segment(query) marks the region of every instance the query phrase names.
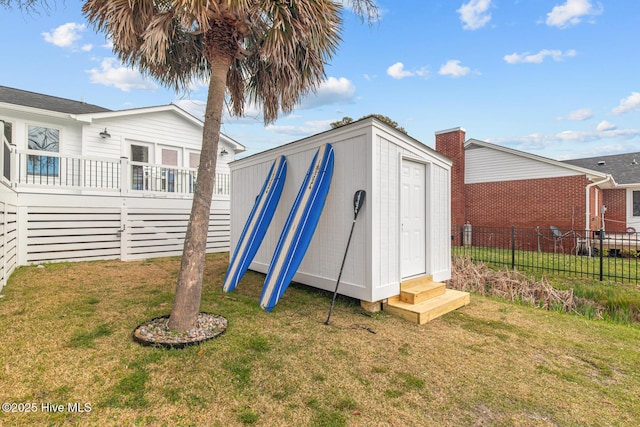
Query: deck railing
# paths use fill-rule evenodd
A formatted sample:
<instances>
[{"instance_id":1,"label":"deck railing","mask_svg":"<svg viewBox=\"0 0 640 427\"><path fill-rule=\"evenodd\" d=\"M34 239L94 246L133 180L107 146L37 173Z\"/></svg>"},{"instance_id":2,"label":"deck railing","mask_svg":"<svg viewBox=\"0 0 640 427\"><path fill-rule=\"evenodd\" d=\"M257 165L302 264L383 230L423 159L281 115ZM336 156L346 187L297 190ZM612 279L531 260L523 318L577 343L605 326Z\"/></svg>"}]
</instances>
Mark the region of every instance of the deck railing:
<instances>
[{"instance_id":1,"label":"deck railing","mask_svg":"<svg viewBox=\"0 0 640 427\"><path fill-rule=\"evenodd\" d=\"M194 192L197 181L197 169L162 165L131 161L127 158L113 159L62 154L32 150L18 150L14 148L4 150L3 176L16 190L41 188L65 190L77 190L97 192L144 193L159 193L188 196ZM230 196L230 176L226 173L217 173L214 188L214 196Z\"/></svg>"}]
</instances>

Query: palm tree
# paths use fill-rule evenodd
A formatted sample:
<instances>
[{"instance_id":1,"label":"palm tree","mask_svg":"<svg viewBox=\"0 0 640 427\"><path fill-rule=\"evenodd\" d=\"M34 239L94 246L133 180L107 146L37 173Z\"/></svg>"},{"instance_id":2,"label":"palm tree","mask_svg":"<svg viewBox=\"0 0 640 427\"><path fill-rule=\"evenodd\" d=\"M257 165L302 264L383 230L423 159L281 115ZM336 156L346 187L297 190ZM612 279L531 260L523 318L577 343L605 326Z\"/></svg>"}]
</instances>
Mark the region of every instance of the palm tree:
<instances>
[{"instance_id":1,"label":"palm tree","mask_svg":"<svg viewBox=\"0 0 640 427\"><path fill-rule=\"evenodd\" d=\"M324 65L334 54L340 39L342 3L347 3L363 19L374 21L377 17L376 0L346 0L340 3L329 0L86 0L82 12L98 31L103 31L112 39L114 52L126 64L137 67L163 84L176 90L186 89L193 80L210 79L204 119L202 146L197 181L169 325L172 330L184 333L195 325L200 306L208 224L215 173L216 159L223 108L227 99L233 115L242 116L245 100L262 106L265 124L274 121L280 112L290 112L302 96L315 89L325 76Z\"/></svg>"}]
</instances>

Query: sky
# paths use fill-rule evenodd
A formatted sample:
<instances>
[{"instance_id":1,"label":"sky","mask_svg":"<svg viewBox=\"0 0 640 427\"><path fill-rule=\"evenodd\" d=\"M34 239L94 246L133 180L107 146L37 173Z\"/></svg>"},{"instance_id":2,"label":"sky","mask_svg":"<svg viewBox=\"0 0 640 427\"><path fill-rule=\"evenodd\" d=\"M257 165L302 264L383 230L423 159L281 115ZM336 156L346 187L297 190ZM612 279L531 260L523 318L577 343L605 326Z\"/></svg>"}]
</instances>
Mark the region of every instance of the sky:
<instances>
[{"instance_id":1,"label":"sky","mask_svg":"<svg viewBox=\"0 0 640 427\"><path fill-rule=\"evenodd\" d=\"M377 0L380 16L376 22L364 24L346 8L343 14L342 44L325 68L326 77L315 93L304 97L293 112L266 126L262 121L259 107L247 105L245 118L225 116L221 132L247 147L246 156L330 129L330 123L347 116L356 119L374 113L391 117L414 138L433 148L436 131L459 127L466 129L466 136L558 160L640 151L640 1L602 0ZM33 13L0 7L0 38L3 46L0 85L82 101L115 110L175 104L201 118L206 98L206 84L196 83L177 94L120 63L103 33L97 33L81 13L82 1L48 0L50 10Z\"/></svg>"}]
</instances>

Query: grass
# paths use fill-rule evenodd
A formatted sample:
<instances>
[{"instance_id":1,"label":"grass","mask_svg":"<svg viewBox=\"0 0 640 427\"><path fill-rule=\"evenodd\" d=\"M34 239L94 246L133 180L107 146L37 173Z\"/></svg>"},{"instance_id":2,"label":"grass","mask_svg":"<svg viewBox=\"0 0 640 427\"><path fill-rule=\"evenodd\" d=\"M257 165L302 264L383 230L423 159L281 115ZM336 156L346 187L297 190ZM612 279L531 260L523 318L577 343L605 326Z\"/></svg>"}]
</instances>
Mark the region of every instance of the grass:
<instances>
[{"instance_id":1,"label":"grass","mask_svg":"<svg viewBox=\"0 0 640 427\"><path fill-rule=\"evenodd\" d=\"M607 319L623 323L640 322L640 286L637 269L640 264L636 258L603 258L605 278L602 282L592 275L599 270L599 258L541 252L515 251L516 269L530 277L540 278L544 276L554 288L562 290L573 289L574 295L603 305L606 309L605 315ZM511 267L511 250L474 247L470 248L454 247L452 253L463 256L471 254L474 262L482 262L494 270L503 270ZM582 315L589 317L593 316L588 305L580 308ZM625 278L623 282L610 280L607 276Z\"/></svg>"},{"instance_id":2,"label":"grass","mask_svg":"<svg viewBox=\"0 0 640 427\"><path fill-rule=\"evenodd\" d=\"M600 256L577 256L570 253L563 253L543 252L515 249L517 250L486 247L467 247L453 246L451 255L470 256L475 260L485 262L493 268L502 268L514 264L516 268L522 271L536 275L553 275L569 277L576 276L587 278L599 279L600 269ZM637 257L614 257L604 256L602 260L602 267L603 279L613 279L631 283L640 283L640 262Z\"/></svg>"},{"instance_id":3,"label":"grass","mask_svg":"<svg viewBox=\"0 0 640 427\"><path fill-rule=\"evenodd\" d=\"M330 294L293 284L271 314L263 312L257 304L264 276L249 272L232 295L220 292L229 254L216 254L207 257L202 310L223 314L229 321L228 332L219 338L181 351L141 347L129 338L137 324L169 312L180 259L171 258L125 263L110 261L48 265L44 268L28 267L17 269L0 297L0 323L2 342L0 349L0 397L3 402L37 403L37 413L0 413L0 426L44 425L259 426L423 426L567 426L634 425L640 417L640 326L562 314L475 296L470 305L420 327L384 313L371 317L362 315L358 304L347 298L338 298L329 327L324 324L330 303ZM69 412L66 403L89 403L90 412ZM40 408L46 403L66 405L63 412L46 412Z\"/></svg>"}]
</instances>

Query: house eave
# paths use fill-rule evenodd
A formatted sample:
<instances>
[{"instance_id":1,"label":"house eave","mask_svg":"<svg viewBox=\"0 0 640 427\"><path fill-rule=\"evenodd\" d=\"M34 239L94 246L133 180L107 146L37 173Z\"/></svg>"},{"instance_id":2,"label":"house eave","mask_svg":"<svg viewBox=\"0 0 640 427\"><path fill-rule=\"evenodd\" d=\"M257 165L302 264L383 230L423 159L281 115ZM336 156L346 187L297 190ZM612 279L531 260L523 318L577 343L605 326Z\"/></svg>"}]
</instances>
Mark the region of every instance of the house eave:
<instances>
[{"instance_id":1,"label":"house eave","mask_svg":"<svg viewBox=\"0 0 640 427\"><path fill-rule=\"evenodd\" d=\"M69 120L76 120L76 115L68 113L59 112L43 109L4 102L0 102L0 109L5 109L17 112L24 113L42 115L47 116L53 118Z\"/></svg>"}]
</instances>

